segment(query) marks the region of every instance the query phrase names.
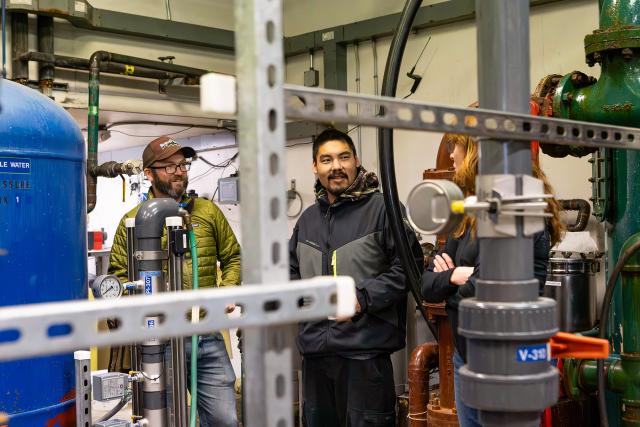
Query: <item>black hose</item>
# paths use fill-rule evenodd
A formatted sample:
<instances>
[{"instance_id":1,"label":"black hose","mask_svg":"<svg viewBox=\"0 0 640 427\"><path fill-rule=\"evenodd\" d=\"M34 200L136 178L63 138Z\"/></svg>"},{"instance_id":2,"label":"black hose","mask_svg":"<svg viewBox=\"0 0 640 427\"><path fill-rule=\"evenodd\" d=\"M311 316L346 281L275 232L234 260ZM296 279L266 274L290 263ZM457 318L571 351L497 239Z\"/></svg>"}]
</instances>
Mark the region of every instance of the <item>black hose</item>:
<instances>
[{"instance_id":1,"label":"black hose","mask_svg":"<svg viewBox=\"0 0 640 427\"><path fill-rule=\"evenodd\" d=\"M640 248L640 239L626 249L620 256L608 280L600 318L600 325L599 338L605 339L610 308L614 290L621 272L629 258ZM600 423L602 427L609 427L607 410L606 406L605 391L606 386L605 382L604 363L604 359L597 359L598 389L598 405L601 419Z\"/></svg>"},{"instance_id":2,"label":"black hose","mask_svg":"<svg viewBox=\"0 0 640 427\"><path fill-rule=\"evenodd\" d=\"M389 219L391 229L401 263L410 285L410 290L419 308L421 313L433 335L437 340L437 332L429 321L423 308L420 288L421 278L421 272L413 257L405 231L404 220L398 196L394 162L393 137L393 129L379 128L379 155L380 173L386 212ZM395 97L402 58L412 24L423 0L407 0L401 15L400 21L395 31L386 63L381 94L383 96Z\"/></svg>"},{"instance_id":3,"label":"black hose","mask_svg":"<svg viewBox=\"0 0 640 427\"><path fill-rule=\"evenodd\" d=\"M102 422L106 421L110 419L118 413L127 403L130 400L131 394L127 394L106 414L101 418L97 422Z\"/></svg>"}]
</instances>

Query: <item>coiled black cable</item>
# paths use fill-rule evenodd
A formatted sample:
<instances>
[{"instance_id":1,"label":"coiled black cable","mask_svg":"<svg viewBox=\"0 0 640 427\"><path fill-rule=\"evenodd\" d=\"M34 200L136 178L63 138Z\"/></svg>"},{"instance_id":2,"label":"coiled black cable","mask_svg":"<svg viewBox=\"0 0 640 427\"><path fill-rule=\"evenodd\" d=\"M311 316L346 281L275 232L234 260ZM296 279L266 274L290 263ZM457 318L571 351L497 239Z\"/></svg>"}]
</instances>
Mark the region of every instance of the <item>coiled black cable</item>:
<instances>
[{"instance_id":1,"label":"coiled black cable","mask_svg":"<svg viewBox=\"0 0 640 427\"><path fill-rule=\"evenodd\" d=\"M393 129L379 128L378 131L380 143L378 149L381 181L386 210L397 251L403 268L410 286L410 290L433 336L437 339L437 332L433 326L428 320L425 312L421 305L422 300L421 293L421 271L413 258L412 253L405 230L404 220L398 195L394 161L393 136ZM383 96L395 97L402 58L412 24L421 5L423 0L407 0L401 15L400 21L395 31L386 63L381 94Z\"/></svg>"}]
</instances>

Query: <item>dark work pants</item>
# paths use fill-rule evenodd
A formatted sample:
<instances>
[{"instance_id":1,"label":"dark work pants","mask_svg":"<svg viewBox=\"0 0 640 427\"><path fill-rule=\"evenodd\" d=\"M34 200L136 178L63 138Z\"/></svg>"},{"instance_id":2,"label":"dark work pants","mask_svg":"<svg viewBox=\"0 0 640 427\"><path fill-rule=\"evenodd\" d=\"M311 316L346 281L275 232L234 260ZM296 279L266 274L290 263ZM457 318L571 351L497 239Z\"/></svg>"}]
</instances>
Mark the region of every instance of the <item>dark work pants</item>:
<instances>
[{"instance_id":1,"label":"dark work pants","mask_svg":"<svg viewBox=\"0 0 640 427\"><path fill-rule=\"evenodd\" d=\"M366 426L394 427L396 399L392 366L389 355L380 355L369 359L363 360L349 359L338 356L329 356L314 358L304 357L302 364L303 410L303 422L306 427L362 427Z\"/></svg>"}]
</instances>

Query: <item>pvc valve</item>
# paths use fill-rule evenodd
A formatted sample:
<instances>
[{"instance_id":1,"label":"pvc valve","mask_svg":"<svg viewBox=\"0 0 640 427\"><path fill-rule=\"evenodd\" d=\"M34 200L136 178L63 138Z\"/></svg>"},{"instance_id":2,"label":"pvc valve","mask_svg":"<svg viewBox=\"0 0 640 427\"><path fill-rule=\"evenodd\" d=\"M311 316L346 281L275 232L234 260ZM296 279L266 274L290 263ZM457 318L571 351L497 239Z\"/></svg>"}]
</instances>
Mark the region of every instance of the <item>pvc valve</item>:
<instances>
[{"instance_id":1,"label":"pvc valve","mask_svg":"<svg viewBox=\"0 0 640 427\"><path fill-rule=\"evenodd\" d=\"M595 359L606 359L609 355L609 342L605 339L581 336L563 332L559 332L549 340L551 351L551 358L558 358Z\"/></svg>"}]
</instances>

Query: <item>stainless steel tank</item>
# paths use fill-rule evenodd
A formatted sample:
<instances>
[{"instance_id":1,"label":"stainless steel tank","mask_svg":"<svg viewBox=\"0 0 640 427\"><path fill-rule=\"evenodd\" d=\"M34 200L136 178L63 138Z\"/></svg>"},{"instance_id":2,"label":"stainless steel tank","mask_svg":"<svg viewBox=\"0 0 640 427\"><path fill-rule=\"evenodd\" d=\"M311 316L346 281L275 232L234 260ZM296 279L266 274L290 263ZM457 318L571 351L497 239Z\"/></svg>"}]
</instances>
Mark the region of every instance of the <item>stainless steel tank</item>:
<instances>
[{"instance_id":1,"label":"stainless steel tank","mask_svg":"<svg viewBox=\"0 0 640 427\"><path fill-rule=\"evenodd\" d=\"M596 320L597 301L596 296L596 279L595 275L599 270L599 260L592 258L551 258L549 261L548 272L543 295L557 300L557 307L558 323L561 330L565 332L574 332L590 330L594 327Z\"/></svg>"}]
</instances>

